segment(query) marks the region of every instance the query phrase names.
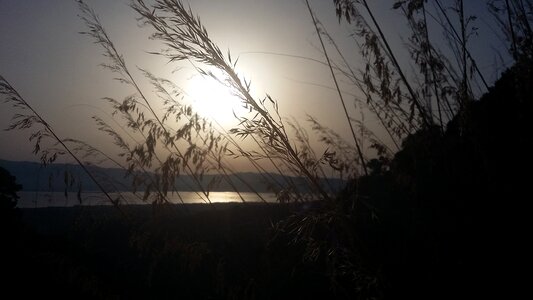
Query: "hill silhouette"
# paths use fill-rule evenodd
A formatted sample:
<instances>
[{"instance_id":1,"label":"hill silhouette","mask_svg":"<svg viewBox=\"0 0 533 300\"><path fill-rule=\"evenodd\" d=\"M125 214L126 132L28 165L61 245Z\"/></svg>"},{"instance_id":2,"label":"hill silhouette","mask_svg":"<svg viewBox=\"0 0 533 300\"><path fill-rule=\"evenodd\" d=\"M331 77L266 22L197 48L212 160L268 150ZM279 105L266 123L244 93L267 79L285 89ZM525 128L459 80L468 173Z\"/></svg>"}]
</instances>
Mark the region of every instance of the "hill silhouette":
<instances>
[{"instance_id":1,"label":"hill silhouette","mask_svg":"<svg viewBox=\"0 0 533 300\"><path fill-rule=\"evenodd\" d=\"M382 158L371 161L372 173L347 186L344 197L349 203L356 193L364 196L364 204L350 219L352 231L346 243L353 243L362 263L361 270L369 274L384 286L385 293L400 298L433 299L470 298L492 295L514 293L505 288L524 281L517 274L517 268L525 257L521 240L525 233L522 212L525 205L524 200L530 193L527 173L533 169L533 164L529 148L533 141L531 133L533 64L527 59L507 70L489 91L478 100L471 100L448 125L444 133L436 126L421 130L405 139L400 150L390 162Z\"/></svg>"},{"instance_id":2,"label":"hill silhouette","mask_svg":"<svg viewBox=\"0 0 533 300\"><path fill-rule=\"evenodd\" d=\"M14 175L22 186L24 191L56 191L63 192L65 188L69 191L77 191L80 186L82 191L93 192L101 191L96 185L78 165L54 163L45 167L36 162L0 160L0 165ZM263 174L248 172L244 173L229 174L229 179L239 192L274 192L272 181L283 183L287 180L280 174ZM88 166L88 170L100 180L109 191L132 191L133 182L126 170L117 168L104 168L96 166ZM197 186L192 176L182 175L176 178L175 187L179 191L197 191ZM210 191L234 191L233 187L225 180L220 180L219 183L210 187ZM295 177L289 177L302 192L308 190L306 182L303 178ZM328 185L335 189L340 189L345 181L334 178L326 178L322 181L328 181ZM202 185L206 188L215 176L207 174L202 177ZM245 185L238 177L246 180Z\"/></svg>"}]
</instances>

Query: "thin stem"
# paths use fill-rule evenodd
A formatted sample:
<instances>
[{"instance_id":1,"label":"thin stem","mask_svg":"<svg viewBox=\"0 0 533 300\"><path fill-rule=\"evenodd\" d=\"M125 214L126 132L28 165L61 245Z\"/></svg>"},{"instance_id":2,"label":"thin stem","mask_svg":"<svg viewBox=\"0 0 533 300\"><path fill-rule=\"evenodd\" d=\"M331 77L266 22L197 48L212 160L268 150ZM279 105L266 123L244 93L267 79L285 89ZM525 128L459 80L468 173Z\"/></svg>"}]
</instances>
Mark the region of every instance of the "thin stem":
<instances>
[{"instance_id":1,"label":"thin stem","mask_svg":"<svg viewBox=\"0 0 533 300\"><path fill-rule=\"evenodd\" d=\"M512 20L512 12L509 4L509 0L505 0L505 2L507 10L507 14L509 25L509 29L511 34L512 42L513 54L512 52L513 57L515 60L515 62L518 58L517 48L516 37Z\"/></svg>"},{"instance_id":2,"label":"thin stem","mask_svg":"<svg viewBox=\"0 0 533 300\"><path fill-rule=\"evenodd\" d=\"M449 28L451 28L452 32L455 37L455 39L460 41L461 40L458 33L440 2L440 0L435 0L434 4L436 4L438 8L445 18L446 22L449 26L444 26L446 25L442 24L441 25L445 31L449 32ZM472 64L479 76L483 84L488 92L489 86L484 76L478 66L476 62L467 48L466 52Z\"/></svg>"},{"instance_id":3,"label":"thin stem","mask_svg":"<svg viewBox=\"0 0 533 300\"><path fill-rule=\"evenodd\" d=\"M443 123L442 114L441 102L438 90L437 82L437 78L432 60L433 57L431 49L432 49L432 45L430 41L428 29L428 25L426 15L426 8L425 3L422 2L422 7L424 27L424 31L425 39L427 43L426 55L427 59L426 63L431 69L433 80L433 86L436 99L438 114L441 131L442 134L445 128ZM426 86L428 83L426 79ZM427 77L427 71L426 74Z\"/></svg>"},{"instance_id":4,"label":"thin stem","mask_svg":"<svg viewBox=\"0 0 533 300\"><path fill-rule=\"evenodd\" d=\"M461 103L463 106L467 103L464 102L467 101L468 86L467 83L467 66L466 45L467 41L466 40L466 32L464 16L464 4L463 0L460 0L460 9L459 7L460 15L460 21L462 40L461 38L462 56L462 68L463 80L461 89L462 95Z\"/></svg>"},{"instance_id":5,"label":"thin stem","mask_svg":"<svg viewBox=\"0 0 533 300\"><path fill-rule=\"evenodd\" d=\"M53 129L29 103L19 94L17 90L13 88L11 84L4 78L0 76L0 80L6 83L7 86L14 95L18 99L34 114L45 127L46 129L53 137L67 152L76 162L95 184L98 188L113 205L118 208L121 213L126 217L128 216L119 208L118 201L114 200L100 183L88 169L85 165L58 136Z\"/></svg>"},{"instance_id":6,"label":"thin stem","mask_svg":"<svg viewBox=\"0 0 533 300\"><path fill-rule=\"evenodd\" d=\"M432 122L426 118L428 118L423 107L419 102L415 92L408 81L395 56L389 44L382 31L380 26L370 8L366 0L361 0L368 13L371 18L374 25L377 29L382 41L386 48L387 52L399 74L406 87L407 88L412 100L419 112L421 117L424 124L429 127Z\"/></svg>"},{"instance_id":7,"label":"thin stem","mask_svg":"<svg viewBox=\"0 0 533 300\"><path fill-rule=\"evenodd\" d=\"M366 92L363 88L361 82L357 77L353 69L350 65L345 57L340 50L337 44L333 39L330 34L326 31L324 32L336 50L337 54L339 55L347 69L349 70L349 74L344 73L346 77L350 78L350 79L366 96L371 98L371 95ZM382 116L376 110L374 105L375 105L373 100L367 102L370 108L375 114L385 130L398 150L400 149L399 145L386 123ZM392 121L396 123L396 120Z\"/></svg>"},{"instance_id":8,"label":"thin stem","mask_svg":"<svg viewBox=\"0 0 533 300\"><path fill-rule=\"evenodd\" d=\"M351 133L355 143L356 148L362 164L365 175L368 175L368 172L365 160L364 158L352 124L350 120L348 112L339 86L328 54L325 46L316 20L313 12L311 8L308 0L306 0L306 4L313 22L315 28L325 56L327 62L334 82L345 114L345 116L349 125Z\"/></svg>"}]
</instances>

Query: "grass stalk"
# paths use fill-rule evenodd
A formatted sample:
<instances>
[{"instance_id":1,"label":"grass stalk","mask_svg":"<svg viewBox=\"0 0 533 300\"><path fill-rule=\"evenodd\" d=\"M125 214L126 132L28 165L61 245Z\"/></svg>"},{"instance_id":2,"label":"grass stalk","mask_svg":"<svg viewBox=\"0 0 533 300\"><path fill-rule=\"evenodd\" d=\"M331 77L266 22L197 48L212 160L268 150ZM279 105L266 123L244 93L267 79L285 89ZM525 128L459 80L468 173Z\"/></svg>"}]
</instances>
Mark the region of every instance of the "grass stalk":
<instances>
[{"instance_id":1,"label":"grass stalk","mask_svg":"<svg viewBox=\"0 0 533 300\"><path fill-rule=\"evenodd\" d=\"M310 5L308 0L306 0L306 5L307 7L320 42L323 52L330 70L340 101L347 121L359 156L365 175L368 175L368 171L365 160L363 155L352 124L349 116L343 96L337 81L336 76L331 63L327 50L325 46L319 29L318 24Z\"/></svg>"}]
</instances>

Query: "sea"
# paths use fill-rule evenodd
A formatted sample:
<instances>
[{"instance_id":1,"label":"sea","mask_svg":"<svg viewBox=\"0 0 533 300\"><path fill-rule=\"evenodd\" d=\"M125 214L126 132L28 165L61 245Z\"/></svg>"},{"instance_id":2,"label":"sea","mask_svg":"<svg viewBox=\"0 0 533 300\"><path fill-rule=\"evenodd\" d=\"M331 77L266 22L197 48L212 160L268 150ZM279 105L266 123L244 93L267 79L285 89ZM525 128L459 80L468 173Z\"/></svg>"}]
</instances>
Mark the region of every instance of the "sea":
<instances>
[{"instance_id":1,"label":"sea","mask_svg":"<svg viewBox=\"0 0 533 300\"><path fill-rule=\"evenodd\" d=\"M101 192L84 192L79 195L77 193L69 192L68 193L60 192L26 191L22 191L17 193L19 197L17 207L22 208L62 207L85 206L112 205L109 199ZM263 202L276 203L277 199L275 193L263 193L243 192L239 193L233 192L209 192L209 202L201 192L172 192L167 194L167 198L171 203L178 204L210 203L250 202ZM111 198L115 199L120 198L120 204L125 205L134 205L151 204L155 198L155 194L152 194L147 200L143 201L143 193L120 192L122 193L110 193Z\"/></svg>"}]
</instances>

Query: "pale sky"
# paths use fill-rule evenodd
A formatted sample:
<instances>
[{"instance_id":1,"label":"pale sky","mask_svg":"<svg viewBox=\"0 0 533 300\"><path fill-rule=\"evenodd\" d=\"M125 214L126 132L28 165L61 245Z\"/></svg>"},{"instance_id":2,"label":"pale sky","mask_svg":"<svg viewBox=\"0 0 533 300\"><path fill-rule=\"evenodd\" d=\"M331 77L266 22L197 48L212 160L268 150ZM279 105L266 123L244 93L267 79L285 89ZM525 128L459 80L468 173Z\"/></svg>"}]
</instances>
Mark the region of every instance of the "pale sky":
<instances>
[{"instance_id":1,"label":"pale sky","mask_svg":"<svg viewBox=\"0 0 533 300\"><path fill-rule=\"evenodd\" d=\"M78 34L86 28L78 16L78 7L74 0L0 0L0 73L34 106L62 137L77 137L102 148L108 147L109 141L99 132L90 117L96 114L109 121L109 112L101 98L111 96L120 99L132 92L111 79L115 76L97 65L105 61L100 48L88 37ZM262 98L267 93L278 100L283 117L294 117L303 124L307 114L315 116L328 126L345 135L347 127L336 93L328 68L308 60L267 53L278 53L324 60L310 16L302 0L229 0L225 1L189 0L191 7L198 14L213 39L223 51L230 50L233 57L241 56L237 70L252 82L253 95ZM146 53L162 48L157 42L148 40L150 28L139 28L134 12L128 7L128 0L86 0L88 4L95 10L104 26L131 69L138 66L174 81L193 98L205 98L189 63L170 65L163 59ZM489 16L484 15L476 21L481 28L477 42L471 44L471 52L478 57L478 63L488 79L495 80L497 72L494 67L497 52L505 53L505 48L494 36L494 28L484 25ZM312 0L311 4L320 19L339 42L355 66L358 62L358 54L349 37L350 25L338 24L332 0ZM0 159L19 160L38 160L31 153L31 145L27 140L28 134L1 131L0 136ZM391 8L394 1L371 1L383 23L387 35L395 45L401 45L399 22L403 22ZM0 128L6 128L14 110L0 102ZM478 13L486 1L467 1L467 13ZM198 104L197 109L206 114L213 114L212 105ZM221 122L231 128L230 118L222 117ZM346 87L346 96L358 92ZM360 114L351 107L351 114L358 118ZM367 118L368 126L372 125L372 118ZM177 68L182 68L179 72L171 73ZM149 92L151 87L143 86Z\"/></svg>"}]
</instances>

